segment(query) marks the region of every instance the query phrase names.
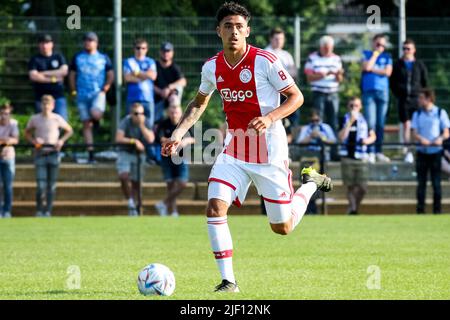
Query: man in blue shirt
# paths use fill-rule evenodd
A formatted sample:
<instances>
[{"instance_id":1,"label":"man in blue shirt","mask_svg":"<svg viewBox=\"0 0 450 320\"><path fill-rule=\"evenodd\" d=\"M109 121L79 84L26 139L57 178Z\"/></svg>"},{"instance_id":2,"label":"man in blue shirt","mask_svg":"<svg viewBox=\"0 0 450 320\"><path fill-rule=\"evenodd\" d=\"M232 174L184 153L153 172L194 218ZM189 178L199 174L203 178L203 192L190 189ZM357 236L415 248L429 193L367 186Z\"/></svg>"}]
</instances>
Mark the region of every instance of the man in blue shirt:
<instances>
[{"instance_id":1,"label":"man in blue shirt","mask_svg":"<svg viewBox=\"0 0 450 320\"><path fill-rule=\"evenodd\" d=\"M153 126L154 118L154 82L157 76L157 71L156 64L154 60L146 56L148 49L148 44L146 40L142 39L136 39L134 43L134 56L124 60L123 64L124 78L127 85L127 97L126 112L129 113L129 109L132 104L137 102L144 106L145 116Z\"/></svg>"},{"instance_id":2,"label":"man in blue shirt","mask_svg":"<svg viewBox=\"0 0 450 320\"><path fill-rule=\"evenodd\" d=\"M447 112L434 104L435 98L434 91L430 89L421 89L419 96L419 104L421 108L413 114L412 121L412 126L414 138L421 145L417 147L417 162L416 166L418 183L417 192L417 213L425 213L425 201L427 176L429 170L434 192L433 213L437 214L441 212L441 160L443 149L442 147L443 141L449 138L449 131L450 123Z\"/></svg>"},{"instance_id":3,"label":"man in blue shirt","mask_svg":"<svg viewBox=\"0 0 450 320\"><path fill-rule=\"evenodd\" d=\"M389 95L389 78L392 72L392 60L391 55L385 52L386 42L384 35L380 34L374 36L372 43L372 51L368 50L363 51L361 85L362 93L362 100L364 107L364 115L368 123L370 129L374 129L377 137L375 146L369 146L369 161L372 162L378 161L383 162L388 162L391 160L382 153L382 146L384 138L384 131L385 119L388 111Z\"/></svg>"},{"instance_id":4,"label":"man in blue shirt","mask_svg":"<svg viewBox=\"0 0 450 320\"><path fill-rule=\"evenodd\" d=\"M94 143L92 128L93 124L97 125L102 117L106 107L106 94L110 88L114 80L114 74L110 58L105 54L97 50L98 46L98 36L93 32L87 32L83 38L84 50L76 54L73 58L70 66L69 83L71 90L71 95L76 98L80 118L83 123L83 132L85 143L90 144ZM89 155L89 162L94 162L93 147L88 147Z\"/></svg>"}]
</instances>

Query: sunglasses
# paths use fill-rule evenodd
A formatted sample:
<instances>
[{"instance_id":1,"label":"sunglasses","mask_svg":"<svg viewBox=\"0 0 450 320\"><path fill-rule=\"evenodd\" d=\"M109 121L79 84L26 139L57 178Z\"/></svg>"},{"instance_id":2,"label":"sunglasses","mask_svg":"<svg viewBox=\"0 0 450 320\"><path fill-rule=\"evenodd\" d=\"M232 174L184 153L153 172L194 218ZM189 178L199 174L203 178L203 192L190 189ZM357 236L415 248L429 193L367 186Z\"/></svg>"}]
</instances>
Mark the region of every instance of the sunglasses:
<instances>
[{"instance_id":1,"label":"sunglasses","mask_svg":"<svg viewBox=\"0 0 450 320\"><path fill-rule=\"evenodd\" d=\"M349 105L349 107L354 108L354 107L358 107L361 105L353 103Z\"/></svg>"},{"instance_id":2,"label":"sunglasses","mask_svg":"<svg viewBox=\"0 0 450 320\"><path fill-rule=\"evenodd\" d=\"M381 47L385 48L385 45L380 43L378 43L377 42L376 47Z\"/></svg>"},{"instance_id":3,"label":"sunglasses","mask_svg":"<svg viewBox=\"0 0 450 320\"><path fill-rule=\"evenodd\" d=\"M146 114L144 112L138 113L140 112L134 112L133 115L137 116L142 115Z\"/></svg>"},{"instance_id":4,"label":"sunglasses","mask_svg":"<svg viewBox=\"0 0 450 320\"><path fill-rule=\"evenodd\" d=\"M315 122L320 122L320 119L311 119L311 122L317 123Z\"/></svg>"},{"instance_id":5,"label":"sunglasses","mask_svg":"<svg viewBox=\"0 0 450 320\"><path fill-rule=\"evenodd\" d=\"M135 49L138 50L147 50L147 47L142 47L136 46Z\"/></svg>"}]
</instances>

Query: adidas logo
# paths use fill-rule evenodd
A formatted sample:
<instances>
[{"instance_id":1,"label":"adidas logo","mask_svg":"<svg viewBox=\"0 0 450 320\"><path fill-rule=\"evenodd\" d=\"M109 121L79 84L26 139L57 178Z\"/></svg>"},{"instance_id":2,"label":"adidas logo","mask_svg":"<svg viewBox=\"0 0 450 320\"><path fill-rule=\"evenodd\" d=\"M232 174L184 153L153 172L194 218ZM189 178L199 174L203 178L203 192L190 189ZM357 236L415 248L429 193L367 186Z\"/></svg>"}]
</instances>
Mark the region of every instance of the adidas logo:
<instances>
[{"instance_id":1,"label":"adidas logo","mask_svg":"<svg viewBox=\"0 0 450 320\"><path fill-rule=\"evenodd\" d=\"M281 198L283 198L287 196L286 192L282 192L279 196Z\"/></svg>"},{"instance_id":2,"label":"adidas logo","mask_svg":"<svg viewBox=\"0 0 450 320\"><path fill-rule=\"evenodd\" d=\"M218 80L217 78L217 82L224 82L224 80L219 74Z\"/></svg>"}]
</instances>

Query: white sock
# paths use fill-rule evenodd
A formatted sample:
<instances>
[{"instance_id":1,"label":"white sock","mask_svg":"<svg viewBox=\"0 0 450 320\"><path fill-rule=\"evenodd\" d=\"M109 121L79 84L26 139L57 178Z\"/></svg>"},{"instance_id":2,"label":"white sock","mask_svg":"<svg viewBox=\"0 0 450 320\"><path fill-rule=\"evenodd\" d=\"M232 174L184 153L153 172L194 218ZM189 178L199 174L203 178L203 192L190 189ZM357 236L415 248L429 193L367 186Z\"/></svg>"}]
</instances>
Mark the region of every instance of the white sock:
<instances>
[{"instance_id":1,"label":"white sock","mask_svg":"<svg viewBox=\"0 0 450 320\"><path fill-rule=\"evenodd\" d=\"M133 199L131 198L129 199L128 200L128 206L131 207L135 207L135 203Z\"/></svg>"},{"instance_id":2,"label":"white sock","mask_svg":"<svg viewBox=\"0 0 450 320\"><path fill-rule=\"evenodd\" d=\"M306 184L302 184L302 186L295 192L291 202L292 208L291 210L292 214L292 231L298 225L305 213L309 202L312 196L317 190L317 185L313 182L307 182Z\"/></svg>"},{"instance_id":3,"label":"white sock","mask_svg":"<svg viewBox=\"0 0 450 320\"><path fill-rule=\"evenodd\" d=\"M224 279L236 284L233 270L232 259L233 248L232 244L232 240L229 228L227 222L227 216L223 217L219 217L207 218L208 230L209 237L212 249L219 269L223 280Z\"/></svg>"}]
</instances>

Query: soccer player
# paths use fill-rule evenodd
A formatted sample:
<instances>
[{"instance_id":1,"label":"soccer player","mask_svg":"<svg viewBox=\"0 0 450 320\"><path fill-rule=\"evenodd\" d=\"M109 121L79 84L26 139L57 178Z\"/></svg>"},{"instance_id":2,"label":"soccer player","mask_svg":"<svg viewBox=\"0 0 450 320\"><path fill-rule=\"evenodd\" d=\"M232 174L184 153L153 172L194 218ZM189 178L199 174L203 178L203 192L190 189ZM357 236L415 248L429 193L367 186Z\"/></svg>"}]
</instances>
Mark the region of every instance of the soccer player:
<instances>
[{"instance_id":1,"label":"soccer player","mask_svg":"<svg viewBox=\"0 0 450 320\"><path fill-rule=\"evenodd\" d=\"M317 189L329 192L332 188L331 179L318 173L310 167L302 170L302 187L294 193L291 178L291 172L288 167L288 149L285 132L281 120L299 108L303 102L302 94L277 57L270 53L247 44L246 40L250 32L249 22L250 14L245 7L233 2L226 2L219 9L216 16L218 24L216 30L218 35L222 40L223 50L203 64L200 89L195 98L189 104L179 124L169 140L162 145L162 156L172 155L180 145L182 138L190 127L198 120L208 104L212 93L216 89L220 92L228 125L228 129L223 152L218 155L209 177L207 215L208 232L212 248L223 280L214 290L220 292L239 292L234 275L232 262L233 244L227 221L227 210L232 203L238 206L243 202L250 184L253 181L264 200L271 227L275 233L285 235L293 231L303 216L310 198ZM279 93L284 95L288 98L279 106Z\"/></svg>"}]
</instances>

